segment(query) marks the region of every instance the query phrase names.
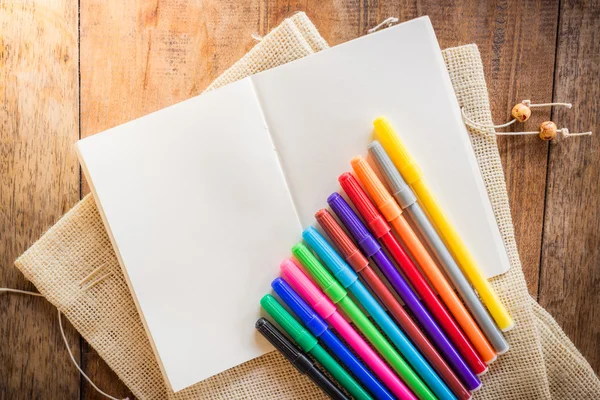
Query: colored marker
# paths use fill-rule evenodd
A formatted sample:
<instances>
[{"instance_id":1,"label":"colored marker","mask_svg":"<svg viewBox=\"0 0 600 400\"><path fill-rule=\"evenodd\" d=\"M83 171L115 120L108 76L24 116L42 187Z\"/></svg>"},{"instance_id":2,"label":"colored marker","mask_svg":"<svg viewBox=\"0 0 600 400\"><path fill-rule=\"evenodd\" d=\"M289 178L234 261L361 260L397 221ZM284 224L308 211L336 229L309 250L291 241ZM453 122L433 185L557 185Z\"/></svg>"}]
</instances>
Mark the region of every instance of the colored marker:
<instances>
[{"instance_id":1,"label":"colored marker","mask_svg":"<svg viewBox=\"0 0 600 400\"><path fill-rule=\"evenodd\" d=\"M501 354L508 350L509 345L472 288L417 201L416 197L404 180L379 142L373 141L368 148L399 205L408 213L417 228L430 247L452 283L479 324L495 351ZM492 362L496 357L490 358L491 354L478 338L481 332L476 324L472 330L474 322L470 315L462 313L460 309L464 307L451 287L445 288L441 281L437 281L436 289L472 342L487 363ZM376 196L372 196L377 204ZM434 281L430 276L430 281Z\"/></svg>"},{"instance_id":2,"label":"colored marker","mask_svg":"<svg viewBox=\"0 0 600 400\"><path fill-rule=\"evenodd\" d=\"M313 310L308 305L293 289L290 285L281 278L276 278L271 285L274 290L283 301L302 322L304 326L326 346L350 371L378 400L394 400L394 396L372 374L337 337L329 328L328 324Z\"/></svg>"},{"instance_id":3,"label":"colored marker","mask_svg":"<svg viewBox=\"0 0 600 400\"><path fill-rule=\"evenodd\" d=\"M382 242L394 260L405 274L415 290L445 333L472 370L479 375L487 371L487 366L433 291L423 276L392 233L389 225L371 202L355 177L348 172L339 176L339 182L368 227L377 226L377 229L370 228L371 233ZM443 275L412 229L402 215L397 211L401 210L392 197L388 194L389 199L384 208L392 222L396 232L407 246L433 285L438 284L440 278L445 280ZM352 166L361 173L363 178L367 176L371 179L378 179L363 157L352 159ZM378 180L379 185L377 189L386 190ZM493 352L488 343L489 350Z\"/></svg>"},{"instance_id":4,"label":"colored marker","mask_svg":"<svg viewBox=\"0 0 600 400\"><path fill-rule=\"evenodd\" d=\"M470 394L429 340L417 326L381 279L370 266L367 260L329 212L323 209L317 212L315 216L320 225L331 239L347 262L364 280L384 304L403 330L425 357L459 399L464 400L471 398Z\"/></svg>"},{"instance_id":5,"label":"colored marker","mask_svg":"<svg viewBox=\"0 0 600 400\"><path fill-rule=\"evenodd\" d=\"M398 294L411 310L440 352L467 388L472 391L478 389L482 383L473 373L426 309L421 303L406 281L388 258L375 238L369 233L360 220L342 197L337 192L328 197L328 202L331 208L348 230L365 255L373 260Z\"/></svg>"},{"instance_id":6,"label":"colored marker","mask_svg":"<svg viewBox=\"0 0 600 400\"><path fill-rule=\"evenodd\" d=\"M267 320L261 317L255 324L256 329L301 373L306 375L329 396L335 400L351 400L336 385L313 364L310 358L288 340L286 336Z\"/></svg>"},{"instance_id":7,"label":"colored marker","mask_svg":"<svg viewBox=\"0 0 600 400\"><path fill-rule=\"evenodd\" d=\"M302 234L303 238L308 245L324 263L324 264L345 289L350 291L388 337L417 373L439 399L455 399L456 398L423 357L371 294L359 279L357 275L320 234L312 227L308 227Z\"/></svg>"},{"instance_id":8,"label":"colored marker","mask_svg":"<svg viewBox=\"0 0 600 400\"><path fill-rule=\"evenodd\" d=\"M298 243L292 249L292 253L306 269L318 285L331 300L342 309L380 354L394 369L413 392L421 399L435 399L436 397L404 359L365 315L351 298L347 294L346 290L337 281L322 265L307 247L303 243ZM371 305L363 303L363 306L375 309Z\"/></svg>"},{"instance_id":9,"label":"colored marker","mask_svg":"<svg viewBox=\"0 0 600 400\"><path fill-rule=\"evenodd\" d=\"M392 370L354 329L338 311L336 307L299 268L295 263L289 260L284 260L280 266L283 278L294 288L313 309L337 331L392 392L398 397L402 399L406 399L415 400L416 398L406 386L395 374Z\"/></svg>"},{"instance_id":10,"label":"colored marker","mask_svg":"<svg viewBox=\"0 0 600 400\"><path fill-rule=\"evenodd\" d=\"M406 182L412 189L429 215L436 228L456 261L481 297L483 302L502 331L507 331L513 328L514 322L510 315L477 265L475 260L445 214L443 210L430 190L424 180L421 171L396 133L387 119L379 117L374 122L376 134L380 142Z\"/></svg>"},{"instance_id":11,"label":"colored marker","mask_svg":"<svg viewBox=\"0 0 600 400\"><path fill-rule=\"evenodd\" d=\"M356 399L365 400L372 400L372 398L345 370L319 343L317 339L298 323L273 296L267 294L261 299L260 304L268 313L300 347L303 351L308 353L314 357L338 382L343 387Z\"/></svg>"}]
</instances>

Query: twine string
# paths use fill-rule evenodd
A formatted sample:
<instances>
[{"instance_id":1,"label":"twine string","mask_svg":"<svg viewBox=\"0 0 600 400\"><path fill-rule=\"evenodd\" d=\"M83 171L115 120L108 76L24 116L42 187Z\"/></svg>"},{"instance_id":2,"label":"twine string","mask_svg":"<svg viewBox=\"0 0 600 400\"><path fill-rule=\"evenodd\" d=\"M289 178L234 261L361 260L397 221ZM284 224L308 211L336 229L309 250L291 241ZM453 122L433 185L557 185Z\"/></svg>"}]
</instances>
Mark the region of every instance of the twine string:
<instances>
[{"instance_id":1,"label":"twine string","mask_svg":"<svg viewBox=\"0 0 600 400\"><path fill-rule=\"evenodd\" d=\"M558 131L561 132L564 137L583 136L587 136L592 135L592 131L577 133L570 133L568 129L567 128L563 128Z\"/></svg>"},{"instance_id":2,"label":"twine string","mask_svg":"<svg viewBox=\"0 0 600 400\"><path fill-rule=\"evenodd\" d=\"M562 129L557 129L557 133L561 133L564 138L576 136L587 136L592 135L592 131L577 133L570 133L568 129L566 128L560 128ZM531 131L527 132L495 132L496 135L537 135L541 132L537 131Z\"/></svg>"},{"instance_id":3,"label":"twine string","mask_svg":"<svg viewBox=\"0 0 600 400\"><path fill-rule=\"evenodd\" d=\"M43 297L44 296L39 293L33 292L20 290L18 289L4 288L0 288L0 292L9 292L23 294L41 297Z\"/></svg>"},{"instance_id":4,"label":"twine string","mask_svg":"<svg viewBox=\"0 0 600 400\"><path fill-rule=\"evenodd\" d=\"M463 119L467 125L477 129L486 130L491 133L495 133L491 129L498 129L507 127L515 123L517 119L514 119L504 124L496 125L486 125L478 123L473 120L467 116L465 111L465 107L461 107L461 112ZM496 133L499 134L501 133Z\"/></svg>"},{"instance_id":5,"label":"twine string","mask_svg":"<svg viewBox=\"0 0 600 400\"><path fill-rule=\"evenodd\" d=\"M561 106L569 109L573 108L571 103L553 102L555 103L539 103L537 104L533 103L532 104L530 100L524 100L521 102L530 108L557 106Z\"/></svg>"},{"instance_id":6,"label":"twine string","mask_svg":"<svg viewBox=\"0 0 600 400\"><path fill-rule=\"evenodd\" d=\"M102 271L106 264L107 263L103 263L92 271L85 277L80 281L79 285L82 286L83 286L88 282L96 275L101 271Z\"/></svg>"},{"instance_id":7,"label":"twine string","mask_svg":"<svg viewBox=\"0 0 600 400\"><path fill-rule=\"evenodd\" d=\"M507 135L505 136L512 135L538 135L539 133L539 131L531 131L527 132L497 132L494 134L499 135Z\"/></svg>"},{"instance_id":8,"label":"twine string","mask_svg":"<svg viewBox=\"0 0 600 400\"><path fill-rule=\"evenodd\" d=\"M372 28L367 31L368 35L382 29L393 25L399 22L399 19L395 17L389 17L383 21L379 24Z\"/></svg>"},{"instance_id":9,"label":"twine string","mask_svg":"<svg viewBox=\"0 0 600 400\"><path fill-rule=\"evenodd\" d=\"M56 310L58 311L58 317L60 332L67 351L72 362L79 372L94 389L99 393L109 399L114 400L130 400L127 398L123 399L119 399L108 394L103 391L97 387L94 383L84 372L77 363L68 343L64 330L62 322L62 318L60 310ZM8 288L0 288L0 293L4 292L13 293L23 294L28 295L39 297L44 297L42 294L34 292Z\"/></svg>"},{"instance_id":10,"label":"twine string","mask_svg":"<svg viewBox=\"0 0 600 400\"><path fill-rule=\"evenodd\" d=\"M83 291L87 291L101 282L108 277L112 275L112 272L108 272L90 283L86 285L81 288Z\"/></svg>"},{"instance_id":11,"label":"twine string","mask_svg":"<svg viewBox=\"0 0 600 400\"><path fill-rule=\"evenodd\" d=\"M515 118L503 124L491 125L482 124L475 121L466 114L465 107L461 107L461 113L464 123L468 126L475 129L488 132L488 133L498 135L530 135L539 134L539 131L519 132L495 132L494 129L498 129L505 128L517 122ZM541 103L535 104L528 100L524 100L520 102L530 108L541 107L559 106L571 109L573 105L570 103L559 102L547 103ZM566 127L556 130L565 138L576 136L586 136L593 135L591 131L579 133L570 133Z\"/></svg>"},{"instance_id":12,"label":"twine string","mask_svg":"<svg viewBox=\"0 0 600 400\"><path fill-rule=\"evenodd\" d=\"M494 129L498 129L507 127L518 121L514 118L508 122L503 124L493 125L487 125L478 123L474 121L469 117L467 115L465 111L465 107L461 107L461 112L465 123L473 128L487 130ZM531 100L524 100L520 102L530 108L556 106L560 106L568 108L573 108L571 103L556 102L550 103L540 103L536 104L531 102Z\"/></svg>"}]
</instances>

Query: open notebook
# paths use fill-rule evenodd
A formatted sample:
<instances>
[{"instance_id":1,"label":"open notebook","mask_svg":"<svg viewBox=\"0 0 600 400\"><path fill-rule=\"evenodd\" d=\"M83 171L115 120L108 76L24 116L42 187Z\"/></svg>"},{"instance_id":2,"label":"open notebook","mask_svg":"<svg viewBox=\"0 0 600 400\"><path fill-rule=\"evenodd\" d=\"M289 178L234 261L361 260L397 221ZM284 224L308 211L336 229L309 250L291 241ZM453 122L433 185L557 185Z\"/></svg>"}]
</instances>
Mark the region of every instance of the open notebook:
<instances>
[{"instance_id":1,"label":"open notebook","mask_svg":"<svg viewBox=\"0 0 600 400\"><path fill-rule=\"evenodd\" d=\"M366 146L372 139L372 120L384 114L394 125L424 173L429 185L488 277L505 272L510 265L444 63L429 19L424 17L361 38L204 94L77 142L77 151L168 386L177 391L273 349L254 331L254 323L260 314L259 298L270 290L270 283L278 274L280 261L289 256L291 247L300 237L301 229L313 223L313 213L326 205L326 196L338 189L337 176L351 169L349 162L353 156L366 153Z\"/></svg>"}]
</instances>

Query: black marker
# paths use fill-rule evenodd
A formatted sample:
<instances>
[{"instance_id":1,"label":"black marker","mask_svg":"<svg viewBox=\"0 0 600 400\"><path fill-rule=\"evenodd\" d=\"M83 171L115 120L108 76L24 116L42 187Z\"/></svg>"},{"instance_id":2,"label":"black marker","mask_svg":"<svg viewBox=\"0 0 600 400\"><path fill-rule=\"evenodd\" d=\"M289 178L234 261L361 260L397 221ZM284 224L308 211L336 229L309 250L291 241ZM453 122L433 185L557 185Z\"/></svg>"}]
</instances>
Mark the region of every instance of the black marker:
<instances>
[{"instance_id":1,"label":"black marker","mask_svg":"<svg viewBox=\"0 0 600 400\"><path fill-rule=\"evenodd\" d=\"M284 355L299 372L306 375L328 395L335 400L351 400L337 386L314 365L310 358L292 343L287 337L265 318L261 318L256 322L255 327L280 353Z\"/></svg>"}]
</instances>

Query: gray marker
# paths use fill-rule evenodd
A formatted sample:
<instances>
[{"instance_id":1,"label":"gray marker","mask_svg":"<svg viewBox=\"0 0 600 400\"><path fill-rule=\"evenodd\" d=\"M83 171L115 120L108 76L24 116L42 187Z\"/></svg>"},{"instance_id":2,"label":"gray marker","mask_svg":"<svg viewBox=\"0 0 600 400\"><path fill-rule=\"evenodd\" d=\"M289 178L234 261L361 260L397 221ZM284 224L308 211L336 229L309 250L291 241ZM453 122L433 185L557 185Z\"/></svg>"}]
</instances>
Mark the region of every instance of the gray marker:
<instances>
[{"instance_id":1,"label":"gray marker","mask_svg":"<svg viewBox=\"0 0 600 400\"><path fill-rule=\"evenodd\" d=\"M394 197L402 209L407 211L417 228L432 250L448 276L494 349L499 355L505 352L510 348L502 334L448 250L435 229L418 203L415 195L410 187L406 183L379 142L374 140L368 147L369 152L375 161Z\"/></svg>"}]
</instances>

